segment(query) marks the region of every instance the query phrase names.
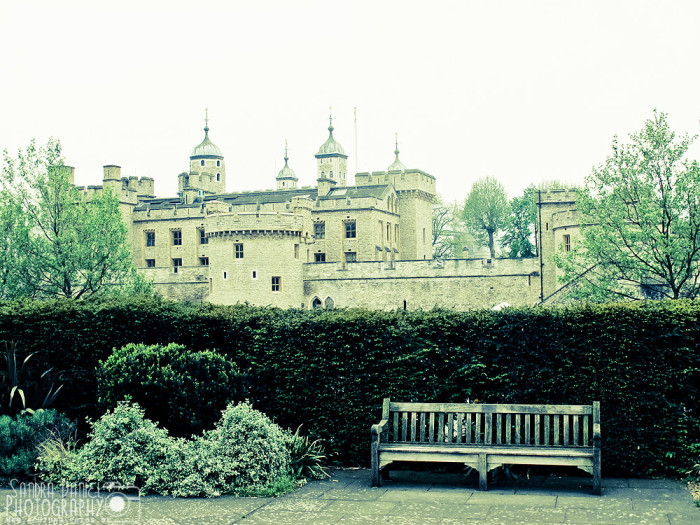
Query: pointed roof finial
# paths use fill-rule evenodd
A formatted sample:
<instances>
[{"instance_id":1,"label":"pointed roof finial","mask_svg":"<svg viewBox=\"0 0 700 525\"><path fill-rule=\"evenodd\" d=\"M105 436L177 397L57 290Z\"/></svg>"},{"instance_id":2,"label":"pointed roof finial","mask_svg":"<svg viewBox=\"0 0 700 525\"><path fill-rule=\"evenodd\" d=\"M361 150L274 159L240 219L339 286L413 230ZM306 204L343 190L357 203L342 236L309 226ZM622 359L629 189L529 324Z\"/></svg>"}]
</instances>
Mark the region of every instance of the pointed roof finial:
<instances>
[{"instance_id":1,"label":"pointed roof finial","mask_svg":"<svg viewBox=\"0 0 700 525\"><path fill-rule=\"evenodd\" d=\"M393 163L388 167L387 171L395 171L397 170L403 172L407 169L405 166L399 159L398 138L398 134L399 133L395 132L395 159Z\"/></svg>"},{"instance_id":2,"label":"pointed roof finial","mask_svg":"<svg viewBox=\"0 0 700 525\"><path fill-rule=\"evenodd\" d=\"M399 133L395 132L395 153L397 156L397 160L398 158L399 151L398 148L398 134Z\"/></svg>"},{"instance_id":3,"label":"pointed roof finial","mask_svg":"<svg viewBox=\"0 0 700 525\"><path fill-rule=\"evenodd\" d=\"M205 129L204 127L205 134L208 134L209 129L208 124L208 108L205 108Z\"/></svg>"},{"instance_id":4,"label":"pointed roof finial","mask_svg":"<svg viewBox=\"0 0 700 525\"><path fill-rule=\"evenodd\" d=\"M328 128L331 135L334 129L333 125L332 124L332 106L329 106L329 128Z\"/></svg>"},{"instance_id":5,"label":"pointed roof finial","mask_svg":"<svg viewBox=\"0 0 700 525\"><path fill-rule=\"evenodd\" d=\"M285 166L287 166L288 158L288 143L286 138L285 141L285 156L284 158L285 162Z\"/></svg>"}]
</instances>

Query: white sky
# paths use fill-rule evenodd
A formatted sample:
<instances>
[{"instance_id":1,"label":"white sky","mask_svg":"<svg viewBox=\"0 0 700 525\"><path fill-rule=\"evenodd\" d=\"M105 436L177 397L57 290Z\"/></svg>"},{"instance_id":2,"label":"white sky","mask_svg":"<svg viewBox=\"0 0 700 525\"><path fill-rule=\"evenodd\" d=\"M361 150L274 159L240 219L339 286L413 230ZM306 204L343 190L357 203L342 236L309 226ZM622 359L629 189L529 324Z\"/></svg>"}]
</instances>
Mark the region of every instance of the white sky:
<instances>
[{"instance_id":1,"label":"white sky","mask_svg":"<svg viewBox=\"0 0 700 525\"><path fill-rule=\"evenodd\" d=\"M203 138L204 107L209 107L210 138L225 154L228 191L274 188L276 172L282 168L285 137L289 142L290 163L303 185L315 185L315 153L327 137L328 109L332 104L336 139L345 147L351 174L356 166L353 108L357 106L359 171L384 171L393 160L394 132L398 132L401 161L436 176L438 191L448 200L463 200L475 180L489 174L500 179L512 197L529 184L551 178L577 184L609 154L612 137L638 131L655 107L668 113L672 129L694 135L700 131L700 1L426 1L173 1L103 2L0 0L0 147L14 155L34 137L43 145L51 135L61 140L68 165L75 166L78 185L101 184L103 164L122 165L122 176L153 176L158 196L175 196L178 173L188 169L190 152ZM700 159L700 140L692 148L690 157Z\"/></svg>"}]
</instances>

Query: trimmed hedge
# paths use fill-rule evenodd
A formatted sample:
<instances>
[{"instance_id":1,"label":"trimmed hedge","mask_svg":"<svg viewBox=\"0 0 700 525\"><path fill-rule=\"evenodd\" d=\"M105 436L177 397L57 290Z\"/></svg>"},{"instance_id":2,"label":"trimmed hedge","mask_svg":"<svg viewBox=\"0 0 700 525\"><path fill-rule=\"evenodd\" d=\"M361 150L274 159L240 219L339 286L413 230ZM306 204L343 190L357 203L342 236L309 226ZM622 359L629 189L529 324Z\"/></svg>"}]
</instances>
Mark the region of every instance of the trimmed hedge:
<instances>
[{"instance_id":1,"label":"trimmed hedge","mask_svg":"<svg viewBox=\"0 0 700 525\"><path fill-rule=\"evenodd\" d=\"M378 421L383 396L401 400L460 402L469 398L487 402L589 404L593 399L602 401L603 457L604 475L662 475L688 469L690 443L700 441L699 393L700 389L700 304L690 301L597 305L560 309L506 309L499 312L473 311L381 312L357 310L304 311L238 306L233 307L179 303L140 298L105 302L21 301L0 304L0 338L18 341L20 350L41 352L35 364L63 369L69 382L57 402L73 416L96 415L96 366L116 348L131 343L156 344L179 343L193 350L214 349L250 375L249 397L254 405L285 427L294 428L303 423L311 436L323 439L330 457L342 462L369 463L369 425Z\"/></svg>"}]
</instances>

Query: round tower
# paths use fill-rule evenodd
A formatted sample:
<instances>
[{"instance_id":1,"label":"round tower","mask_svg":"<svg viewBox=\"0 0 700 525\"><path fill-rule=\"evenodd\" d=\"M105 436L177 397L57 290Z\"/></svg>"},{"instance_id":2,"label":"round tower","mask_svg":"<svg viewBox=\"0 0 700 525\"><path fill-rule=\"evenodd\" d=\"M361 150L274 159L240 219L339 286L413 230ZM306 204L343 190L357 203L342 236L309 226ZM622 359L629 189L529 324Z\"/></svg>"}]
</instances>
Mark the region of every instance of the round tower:
<instances>
[{"instance_id":1,"label":"round tower","mask_svg":"<svg viewBox=\"0 0 700 525\"><path fill-rule=\"evenodd\" d=\"M205 126L204 128L205 136L202 142L193 149L190 158L190 169L188 174L181 174L179 177L179 191L184 192L188 190L196 190L206 194L220 194L225 192L225 182L226 178L224 158L221 151L209 138L208 115L208 110L205 114Z\"/></svg>"},{"instance_id":2,"label":"round tower","mask_svg":"<svg viewBox=\"0 0 700 525\"><path fill-rule=\"evenodd\" d=\"M277 189L280 190L292 189L296 189L297 187L298 180L294 172L288 165L288 153L287 142L285 139L285 154L284 159L285 163L283 168L281 169L276 178L277 182Z\"/></svg>"},{"instance_id":3,"label":"round tower","mask_svg":"<svg viewBox=\"0 0 700 525\"><path fill-rule=\"evenodd\" d=\"M332 113L329 117L329 137L321 146L318 152L315 156L317 160L317 179L319 183L319 192L322 185L330 188L336 185L341 186L346 186L347 174L347 157L342 146L337 142L333 136Z\"/></svg>"}]
</instances>

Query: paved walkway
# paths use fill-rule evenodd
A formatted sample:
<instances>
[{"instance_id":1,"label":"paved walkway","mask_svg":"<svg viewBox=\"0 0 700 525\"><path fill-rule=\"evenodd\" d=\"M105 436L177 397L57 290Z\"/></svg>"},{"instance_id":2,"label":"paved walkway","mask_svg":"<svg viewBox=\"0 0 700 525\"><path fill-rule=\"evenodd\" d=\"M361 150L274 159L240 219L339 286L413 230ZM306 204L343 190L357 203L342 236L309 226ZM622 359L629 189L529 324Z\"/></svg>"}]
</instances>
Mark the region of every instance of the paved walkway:
<instances>
[{"instance_id":1,"label":"paved walkway","mask_svg":"<svg viewBox=\"0 0 700 525\"><path fill-rule=\"evenodd\" d=\"M590 495L590 478L536 478L511 486L496 485L487 492L479 492L472 486L421 481L390 481L380 488L371 488L367 469L335 471L331 479L311 482L296 492L283 497L265 499L224 497L212 499L174 499L169 497L149 496L131 500L116 495L94 498L88 494L63 496L22 493L18 488L0 490L3 510L0 523L29 523L76 524L81 523L172 525L199 524L334 524L338 523L442 525L463 524L584 524L607 525L633 524L700 525L700 513L683 482L668 480L603 479L603 496Z\"/></svg>"}]
</instances>

